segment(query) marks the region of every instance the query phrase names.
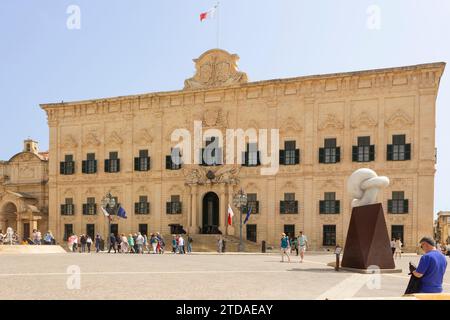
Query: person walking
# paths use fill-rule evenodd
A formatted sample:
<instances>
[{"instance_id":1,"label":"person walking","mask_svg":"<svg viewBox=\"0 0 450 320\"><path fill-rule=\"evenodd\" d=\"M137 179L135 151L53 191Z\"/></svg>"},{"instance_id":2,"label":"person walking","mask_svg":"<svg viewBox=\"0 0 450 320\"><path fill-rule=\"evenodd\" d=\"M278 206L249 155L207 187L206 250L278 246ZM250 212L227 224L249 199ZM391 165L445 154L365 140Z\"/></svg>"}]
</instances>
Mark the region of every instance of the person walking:
<instances>
[{"instance_id":1,"label":"person walking","mask_svg":"<svg viewBox=\"0 0 450 320\"><path fill-rule=\"evenodd\" d=\"M148 240L147 234L145 234L143 235L144 239L143 252L145 252L145 251L149 253L149 249Z\"/></svg>"},{"instance_id":2,"label":"person walking","mask_svg":"<svg viewBox=\"0 0 450 320\"><path fill-rule=\"evenodd\" d=\"M73 236L73 242L72 242L73 244L72 249L73 253L76 253L78 249L78 237L75 233Z\"/></svg>"},{"instance_id":3,"label":"person walking","mask_svg":"<svg viewBox=\"0 0 450 320\"><path fill-rule=\"evenodd\" d=\"M129 234L128 238L127 240L129 249L129 253L136 253L135 248L134 250L134 246L135 244L134 239L132 234Z\"/></svg>"},{"instance_id":4,"label":"person walking","mask_svg":"<svg viewBox=\"0 0 450 320\"><path fill-rule=\"evenodd\" d=\"M223 245L224 245L222 236L219 236L217 239L217 249L218 253L223 253Z\"/></svg>"},{"instance_id":5,"label":"person walking","mask_svg":"<svg viewBox=\"0 0 450 320\"><path fill-rule=\"evenodd\" d=\"M92 238L88 235L86 240L87 250L88 248L88 253L91 253L91 246L93 242Z\"/></svg>"},{"instance_id":6,"label":"person walking","mask_svg":"<svg viewBox=\"0 0 450 320\"><path fill-rule=\"evenodd\" d=\"M296 252L296 256L298 256L299 255L299 251L298 242L297 238L294 236L291 240L291 253Z\"/></svg>"},{"instance_id":7,"label":"person walking","mask_svg":"<svg viewBox=\"0 0 450 320\"><path fill-rule=\"evenodd\" d=\"M86 251L87 238L86 237L83 233L80 237L80 243L81 247L80 251L81 253L85 253Z\"/></svg>"},{"instance_id":8,"label":"person walking","mask_svg":"<svg viewBox=\"0 0 450 320\"><path fill-rule=\"evenodd\" d=\"M124 253L128 253L129 251L128 240L126 236L124 235L126 234L121 234L121 252Z\"/></svg>"},{"instance_id":9,"label":"person walking","mask_svg":"<svg viewBox=\"0 0 450 320\"><path fill-rule=\"evenodd\" d=\"M400 239L401 238L397 238L395 242L395 248L394 259L398 258L396 257L398 256L401 260L402 247L403 245Z\"/></svg>"},{"instance_id":10,"label":"person walking","mask_svg":"<svg viewBox=\"0 0 450 320\"><path fill-rule=\"evenodd\" d=\"M281 246L281 255L282 259L281 261L283 264L284 260L284 256L287 256L289 264L290 262L290 245L288 236L284 233L282 233L281 243L280 248Z\"/></svg>"},{"instance_id":11,"label":"person walking","mask_svg":"<svg viewBox=\"0 0 450 320\"><path fill-rule=\"evenodd\" d=\"M67 240L67 243L69 251L73 252L73 240L74 242L73 234L71 234Z\"/></svg>"},{"instance_id":12,"label":"person walking","mask_svg":"<svg viewBox=\"0 0 450 320\"><path fill-rule=\"evenodd\" d=\"M192 253L192 245L193 241L192 237L188 234L187 239L187 250L188 254Z\"/></svg>"},{"instance_id":13,"label":"person walking","mask_svg":"<svg viewBox=\"0 0 450 320\"><path fill-rule=\"evenodd\" d=\"M396 243L394 238L393 237L390 243L392 253L393 257L395 253Z\"/></svg>"},{"instance_id":14,"label":"person walking","mask_svg":"<svg viewBox=\"0 0 450 320\"><path fill-rule=\"evenodd\" d=\"M158 244L159 248L159 254L164 254L165 249L165 245L164 238L159 234L161 233L157 233Z\"/></svg>"},{"instance_id":15,"label":"person walking","mask_svg":"<svg viewBox=\"0 0 450 320\"><path fill-rule=\"evenodd\" d=\"M308 241L307 237L303 233L301 230L298 238L298 240L297 238L299 250L301 261L300 259L300 263L303 263L304 257L304 255L307 249Z\"/></svg>"},{"instance_id":16,"label":"person walking","mask_svg":"<svg viewBox=\"0 0 450 320\"><path fill-rule=\"evenodd\" d=\"M97 234L95 238L95 243L96 253L99 253L101 244L101 239L102 241L100 234Z\"/></svg>"},{"instance_id":17,"label":"person walking","mask_svg":"<svg viewBox=\"0 0 450 320\"><path fill-rule=\"evenodd\" d=\"M178 241L180 254L185 254L185 243L184 239L181 234Z\"/></svg>"},{"instance_id":18,"label":"person walking","mask_svg":"<svg viewBox=\"0 0 450 320\"><path fill-rule=\"evenodd\" d=\"M116 244L116 237L112 232L109 237L109 248L108 253L111 253L111 250L114 250L114 253L117 253Z\"/></svg>"},{"instance_id":19,"label":"person walking","mask_svg":"<svg viewBox=\"0 0 450 320\"><path fill-rule=\"evenodd\" d=\"M157 249L159 240L158 239L156 235L154 234L151 235L151 240L152 252L153 254L157 254L158 253Z\"/></svg>"},{"instance_id":20,"label":"person walking","mask_svg":"<svg viewBox=\"0 0 450 320\"><path fill-rule=\"evenodd\" d=\"M436 249L435 241L429 237L425 237L420 240L420 247L426 253L421 258L418 266L416 270L412 271L412 273L415 277L420 279L420 286L419 293L441 293L443 290L442 283L443 285L443 279L447 266L447 262L444 255Z\"/></svg>"},{"instance_id":21,"label":"person walking","mask_svg":"<svg viewBox=\"0 0 450 320\"><path fill-rule=\"evenodd\" d=\"M144 238L140 232L139 232L136 238L137 253L139 254L143 254L144 252L143 253Z\"/></svg>"}]
</instances>

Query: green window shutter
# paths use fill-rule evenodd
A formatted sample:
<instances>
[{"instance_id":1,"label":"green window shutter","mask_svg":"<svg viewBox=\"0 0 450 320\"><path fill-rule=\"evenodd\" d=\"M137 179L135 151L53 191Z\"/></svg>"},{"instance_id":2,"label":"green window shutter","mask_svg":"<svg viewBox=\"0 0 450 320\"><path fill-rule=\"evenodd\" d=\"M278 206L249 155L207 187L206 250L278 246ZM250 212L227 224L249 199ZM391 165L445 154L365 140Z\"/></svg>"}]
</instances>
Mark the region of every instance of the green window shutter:
<instances>
[{"instance_id":1,"label":"green window shutter","mask_svg":"<svg viewBox=\"0 0 450 320\"><path fill-rule=\"evenodd\" d=\"M171 214L171 202L167 202L166 205L166 214Z\"/></svg>"},{"instance_id":2,"label":"green window shutter","mask_svg":"<svg viewBox=\"0 0 450 320\"><path fill-rule=\"evenodd\" d=\"M285 150L280 150L279 153L279 164L284 165L285 163Z\"/></svg>"},{"instance_id":3,"label":"green window shutter","mask_svg":"<svg viewBox=\"0 0 450 320\"><path fill-rule=\"evenodd\" d=\"M283 213L281 214L285 213L285 203L284 201L280 201L280 213Z\"/></svg>"},{"instance_id":4,"label":"green window shutter","mask_svg":"<svg viewBox=\"0 0 450 320\"><path fill-rule=\"evenodd\" d=\"M319 163L325 163L325 149L323 148L319 148Z\"/></svg>"},{"instance_id":5,"label":"green window shutter","mask_svg":"<svg viewBox=\"0 0 450 320\"><path fill-rule=\"evenodd\" d=\"M336 200L335 203L335 213L338 214L340 213L340 200Z\"/></svg>"},{"instance_id":6,"label":"green window shutter","mask_svg":"<svg viewBox=\"0 0 450 320\"><path fill-rule=\"evenodd\" d=\"M146 170L149 171L150 171L151 167L151 158L149 157L147 157L147 165Z\"/></svg>"},{"instance_id":7,"label":"green window shutter","mask_svg":"<svg viewBox=\"0 0 450 320\"><path fill-rule=\"evenodd\" d=\"M86 161L82 161L82 173L85 173L83 174L87 173L86 167L87 167Z\"/></svg>"},{"instance_id":8,"label":"green window shutter","mask_svg":"<svg viewBox=\"0 0 450 320\"><path fill-rule=\"evenodd\" d=\"M388 200L388 213L392 213L393 209L393 202L392 200Z\"/></svg>"},{"instance_id":9,"label":"green window shutter","mask_svg":"<svg viewBox=\"0 0 450 320\"><path fill-rule=\"evenodd\" d=\"M358 162L358 146L352 146L352 162Z\"/></svg>"},{"instance_id":10,"label":"green window shutter","mask_svg":"<svg viewBox=\"0 0 450 320\"><path fill-rule=\"evenodd\" d=\"M405 160L411 160L411 144L405 144Z\"/></svg>"},{"instance_id":11,"label":"green window shutter","mask_svg":"<svg viewBox=\"0 0 450 320\"><path fill-rule=\"evenodd\" d=\"M340 162L341 158L341 151L340 147L337 147L336 150L336 162Z\"/></svg>"},{"instance_id":12,"label":"green window shutter","mask_svg":"<svg viewBox=\"0 0 450 320\"><path fill-rule=\"evenodd\" d=\"M139 214L139 203L135 203L135 214Z\"/></svg>"},{"instance_id":13,"label":"green window shutter","mask_svg":"<svg viewBox=\"0 0 450 320\"><path fill-rule=\"evenodd\" d=\"M393 161L393 146L394 145L391 144L387 145L387 161Z\"/></svg>"},{"instance_id":14,"label":"green window shutter","mask_svg":"<svg viewBox=\"0 0 450 320\"><path fill-rule=\"evenodd\" d=\"M60 162L60 174L63 175L64 175L66 170L65 171L66 167L66 163L64 162Z\"/></svg>"},{"instance_id":15,"label":"green window shutter","mask_svg":"<svg viewBox=\"0 0 450 320\"><path fill-rule=\"evenodd\" d=\"M97 160L94 160L94 173L97 173L98 167L98 165Z\"/></svg>"},{"instance_id":16,"label":"green window shutter","mask_svg":"<svg viewBox=\"0 0 450 320\"><path fill-rule=\"evenodd\" d=\"M66 205L61 205L61 214L64 215L66 214Z\"/></svg>"},{"instance_id":17,"label":"green window shutter","mask_svg":"<svg viewBox=\"0 0 450 320\"><path fill-rule=\"evenodd\" d=\"M406 199L402 201L404 201L404 213L409 213L409 201L410 200Z\"/></svg>"},{"instance_id":18,"label":"green window shutter","mask_svg":"<svg viewBox=\"0 0 450 320\"><path fill-rule=\"evenodd\" d=\"M140 158L134 158L134 170L136 171L140 171Z\"/></svg>"},{"instance_id":19,"label":"green window shutter","mask_svg":"<svg viewBox=\"0 0 450 320\"><path fill-rule=\"evenodd\" d=\"M146 214L149 214L150 212L150 203L147 202L146 205Z\"/></svg>"},{"instance_id":20,"label":"green window shutter","mask_svg":"<svg viewBox=\"0 0 450 320\"><path fill-rule=\"evenodd\" d=\"M106 159L104 162L104 168L105 166L104 171L107 173L111 172L110 171L110 160Z\"/></svg>"},{"instance_id":21,"label":"green window shutter","mask_svg":"<svg viewBox=\"0 0 450 320\"><path fill-rule=\"evenodd\" d=\"M295 149L295 164L300 164L300 149Z\"/></svg>"},{"instance_id":22,"label":"green window shutter","mask_svg":"<svg viewBox=\"0 0 450 320\"><path fill-rule=\"evenodd\" d=\"M171 159L171 155L167 155L169 156L166 156L166 169L170 170L171 168L172 161Z\"/></svg>"},{"instance_id":23,"label":"green window shutter","mask_svg":"<svg viewBox=\"0 0 450 320\"><path fill-rule=\"evenodd\" d=\"M121 163L120 159L115 160L117 161L117 172L120 172L121 169L120 168Z\"/></svg>"},{"instance_id":24,"label":"green window shutter","mask_svg":"<svg viewBox=\"0 0 450 320\"><path fill-rule=\"evenodd\" d=\"M87 204L83 204L83 215L86 215L88 210L87 209Z\"/></svg>"},{"instance_id":25,"label":"green window shutter","mask_svg":"<svg viewBox=\"0 0 450 320\"><path fill-rule=\"evenodd\" d=\"M325 212L325 201L321 200L319 202L319 212L320 214L324 214Z\"/></svg>"},{"instance_id":26,"label":"green window shutter","mask_svg":"<svg viewBox=\"0 0 450 320\"><path fill-rule=\"evenodd\" d=\"M370 145L369 156L369 161L375 161L375 145Z\"/></svg>"}]
</instances>

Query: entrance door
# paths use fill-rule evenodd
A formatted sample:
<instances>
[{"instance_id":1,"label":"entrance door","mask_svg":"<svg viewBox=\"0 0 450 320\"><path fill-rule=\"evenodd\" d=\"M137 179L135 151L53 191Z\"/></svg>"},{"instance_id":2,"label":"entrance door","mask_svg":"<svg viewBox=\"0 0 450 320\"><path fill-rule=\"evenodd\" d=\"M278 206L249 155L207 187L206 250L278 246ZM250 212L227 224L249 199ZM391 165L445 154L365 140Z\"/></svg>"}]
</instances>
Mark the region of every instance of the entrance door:
<instances>
[{"instance_id":1,"label":"entrance door","mask_svg":"<svg viewBox=\"0 0 450 320\"><path fill-rule=\"evenodd\" d=\"M27 239L30 238L30 223L24 223L23 226L23 239Z\"/></svg>"},{"instance_id":2,"label":"entrance door","mask_svg":"<svg viewBox=\"0 0 450 320\"><path fill-rule=\"evenodd\" d=\"M111 224L111 231L110 233L114 234L117 238L117 236L119 233L119 231L118 224Z\"/></svg>"},{"instance_id":3,"label":"entrance door","mask_svg":"<svg viewBox=\"0 0 450 320\"><path fill-rule=\"evenodd\" d=\"M212 192L208 192L204 197L203 202L203 214L202 229L202 233L207 234L219 234L219 198L216 193Z\"/></svg>"},{"instance_id":4,"label":"entrance door","mask_svg":"<svg viewBox=\"0 0 450 320\"><path fill-rule=\"evenodd\" d=\"M257 242L257 225L253 224L254 225L246 225L247 237L247 239L248 241Z\"/></svg>"}]
</instances>

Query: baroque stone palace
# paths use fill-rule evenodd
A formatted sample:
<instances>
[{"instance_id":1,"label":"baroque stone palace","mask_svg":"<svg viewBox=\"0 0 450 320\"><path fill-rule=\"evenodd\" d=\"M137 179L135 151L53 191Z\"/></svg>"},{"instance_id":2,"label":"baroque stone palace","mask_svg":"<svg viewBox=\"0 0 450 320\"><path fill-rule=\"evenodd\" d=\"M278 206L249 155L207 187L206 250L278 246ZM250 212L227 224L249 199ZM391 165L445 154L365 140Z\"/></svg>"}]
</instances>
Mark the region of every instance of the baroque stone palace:
<instances>
[{"instance_id":1,"label":"baroque stone palace","mask_svg":"<svg viewBox=\"0 0 450 320\"><path fill-rule=\"evenodd\" d=\"M344 245L351 212L351 200L346 192L346 180L356 168L367 167L391 179L391 185L378 196L383 204L390 234L403 240L407 250L415 250L419 237L433 234L435 155L435 104L440 80L446 64L436 63L403 67L252 82L248 82L247 75L237 69L238 56L215 48L195 59L196 74L185 82L184 90L74 102L41 105L47 114L50 133L50 144L48 168L42 163L43 182L48 171L48 205L45 195L35 195L33 201L41 206L36 209L60 242L71 233L107 234L107 221L99 209L102 197L110 191L127 211L128 220L113 218L112 232L129 233L138 230L145 233L160 232L166 235L181 228L193 234L222 232L231 235L239 235L239 210L233 206L233 195L242 188L248 196L248 207L242 211L253 211L249 221L244 227L244 237L251 241L278 244L281 233L297 234L304 230L313 249L332 248L337 244ZM279 129L279 139L269 135L268 152L274 154L279 167L275 175L261 175L261 168L267 165L261 160L263 143L247 138L244 153L235 150L234 159L241 158L243 163L223 161L230 148L225 143L226 129ZM7 181L3 181L0 216L9 222L16 216L18 225L37 214L22 204L30 202ZM201 148L212 148L212 152L199 153L192 144L183 149L170 138L177 129L185 128L194 134L194 121L202 124ZM14 168L41 161L37 154L26 163L14 158L3 166L11 171L10 179L21 172ZM227 211L230 204L236 214L232 226L227 226ZM193 154L197 164L176 161L189 153Z\"/></svg>"}]
</instances>

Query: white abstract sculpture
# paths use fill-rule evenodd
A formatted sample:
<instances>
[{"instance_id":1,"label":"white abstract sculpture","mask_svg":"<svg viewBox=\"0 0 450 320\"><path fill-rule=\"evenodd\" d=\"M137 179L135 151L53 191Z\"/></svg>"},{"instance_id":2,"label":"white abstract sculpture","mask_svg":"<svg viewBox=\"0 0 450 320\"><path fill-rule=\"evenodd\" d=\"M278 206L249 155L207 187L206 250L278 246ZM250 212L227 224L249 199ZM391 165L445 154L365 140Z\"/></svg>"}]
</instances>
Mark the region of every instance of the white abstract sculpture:
<instances>
[{"instance_id":1,"label":"white abstract sculpture","mask_svg":"<svg viewBox=\"0 0 450 320\"><path fill-rule=\"evenodd\" d=\"M380 189L388 186L390 182L388 177L379 176L372 170L367 168L363 168L355 171L350 177L347 183L347 189L349 193L353 199L352 204L352 208L361 206L374 204L376 203L377 195Z\"/></svg>"}]
</instances>

